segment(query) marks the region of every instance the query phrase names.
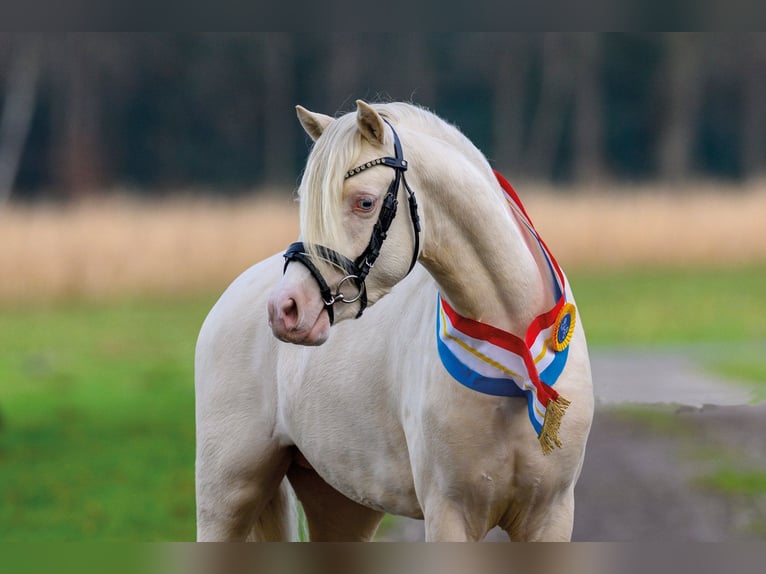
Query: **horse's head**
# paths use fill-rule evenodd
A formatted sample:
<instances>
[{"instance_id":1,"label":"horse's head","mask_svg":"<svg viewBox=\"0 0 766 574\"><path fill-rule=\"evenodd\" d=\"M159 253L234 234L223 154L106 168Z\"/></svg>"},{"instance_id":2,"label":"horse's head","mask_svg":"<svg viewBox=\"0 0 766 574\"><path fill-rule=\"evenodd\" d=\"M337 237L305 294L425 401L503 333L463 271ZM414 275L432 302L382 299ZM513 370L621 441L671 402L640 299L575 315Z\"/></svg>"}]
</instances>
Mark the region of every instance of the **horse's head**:
<instances>
[{"instance_id":1,"label":"horse's head","mask_svg":"<svg viewBox=\"0 0 766 574\"><path fill-rule=\"evenodd\" d=\"M357 111L335 119L297 107L299 121L314 142L299 189L300 203L301 241L291 246L285 254L286 262L283 278L268 300L269 322L275 336L284 341L307 345L319 345L327 340L332 323L360 316L366 307L379 299L407 274L417 259L419 228L417 206L404 174L408 166L394 128L376 108L357 100Z\"/></svg>"}]
</instances>

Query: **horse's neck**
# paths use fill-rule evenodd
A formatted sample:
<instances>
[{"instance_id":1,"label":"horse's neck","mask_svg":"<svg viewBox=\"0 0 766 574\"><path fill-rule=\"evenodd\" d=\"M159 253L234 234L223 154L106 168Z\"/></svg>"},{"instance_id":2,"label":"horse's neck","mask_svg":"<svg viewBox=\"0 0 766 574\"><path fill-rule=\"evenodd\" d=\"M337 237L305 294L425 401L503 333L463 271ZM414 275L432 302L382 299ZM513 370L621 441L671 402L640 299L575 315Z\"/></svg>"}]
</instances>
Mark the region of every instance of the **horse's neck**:
<instances>
[{"instance_id":1,"label":"horse's neck","mask_svg":"<svg viewBox=\"0 0 766 574\"><path fill-rule=\"evenodd\" d=\"M548 278L542 275L541 255L506 204L494 177L487 175L488 169L462 169L454 167L441 173L426 192L428 196L423 200L426 229L421 261L438 283L442 294L461 315L494 325L523 337L532 319L552 305Z\"/></svg>"}]
</instances>

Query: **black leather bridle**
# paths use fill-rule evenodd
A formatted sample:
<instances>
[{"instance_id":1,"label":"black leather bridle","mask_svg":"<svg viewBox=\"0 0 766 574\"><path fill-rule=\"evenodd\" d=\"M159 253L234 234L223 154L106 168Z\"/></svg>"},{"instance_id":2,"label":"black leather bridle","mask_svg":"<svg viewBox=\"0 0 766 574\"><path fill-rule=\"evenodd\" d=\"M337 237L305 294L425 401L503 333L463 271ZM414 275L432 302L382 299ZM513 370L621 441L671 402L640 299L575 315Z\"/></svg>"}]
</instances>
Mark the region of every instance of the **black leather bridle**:
<instances>
[{"instance_id":1,"label":"black leather bridle","mask_svg":"<svg viewBox=\"0 0 766 574\"><path fill-rule=\"evenodd\" d=\"M375 224L368 244L364 251L353 261L327 247L320 245L315 246L316 254L322 259L331 263L343 271L345 275L338 283L334 293L321 273L311 259L303 242L296 242L290 245L284 254L285 262L283 273L291 261L298 261L306 267L319 285L320 293L332 325L334 321L333 305L338 302L349 304L359 301L360 308L356 318L360 317L367 306L367 297L365 280L380 254L381 248L397 211L399 186L402 182L407 192L410 215L414 231L414 246L412 258L407 274L412 270L418 258L420 226L417 203L414 193L408 185L404 173L409 166L403 158L402 149L398 135L390 123L384 120L392 130L394 142L394 157L383 157L369 161L348 171L343 179L352 177L371 167L381 165L394 168L395 176L384 196L378 220ZM347 299L341 291L341 287L348 282L353 283L358 290L357 294Z\"/></svg>"}]
</instances>

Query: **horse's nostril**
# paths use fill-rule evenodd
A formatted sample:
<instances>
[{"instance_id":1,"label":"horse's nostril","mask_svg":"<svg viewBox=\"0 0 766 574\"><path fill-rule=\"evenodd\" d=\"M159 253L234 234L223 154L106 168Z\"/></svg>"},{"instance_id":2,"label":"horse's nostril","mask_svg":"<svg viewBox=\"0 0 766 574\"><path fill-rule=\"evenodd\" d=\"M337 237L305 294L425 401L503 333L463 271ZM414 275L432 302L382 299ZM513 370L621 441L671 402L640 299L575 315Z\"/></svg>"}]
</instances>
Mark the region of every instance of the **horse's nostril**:
<instances>
[{"instance_id":1,"label":"horse's nostril","mask_svg":"<svg viewBox=\"0 0 766 574\"><path fill-rule=\"evenodd\" d=\"M281 316L286 329L291 330L295 329L298 322L298 309L297 304L293 298L289 298L281 305Z\"/></svg>"}]
</instances>

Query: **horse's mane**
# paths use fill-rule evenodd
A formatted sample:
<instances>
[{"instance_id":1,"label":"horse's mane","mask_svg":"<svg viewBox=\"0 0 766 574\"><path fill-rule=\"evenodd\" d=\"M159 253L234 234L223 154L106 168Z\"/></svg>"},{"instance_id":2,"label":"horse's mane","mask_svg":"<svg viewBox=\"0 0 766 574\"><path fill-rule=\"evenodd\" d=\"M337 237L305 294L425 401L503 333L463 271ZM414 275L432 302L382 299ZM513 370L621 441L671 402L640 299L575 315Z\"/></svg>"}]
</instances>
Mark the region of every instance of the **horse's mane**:
<instances>
[{"instance_id":1,"label":"horse's mane","mask_svg":"<svg viewBox=\"0 0 766 574\"><path fill-rule=\"evenodd\" d=\"M345 171L354 165L361 152L362 140L356 124L356 113L348 113L337 118L328 126L311 150L298 191L300 199L300 221L303 242L311 247L320 243L339 250L342 244L340 215ZM460 150L467 159L479 165L484 164L491 177L488 163L484 156L458 129L425 108L402 102L371 104L381 116L391 121L398 129L403 128L427 134ZM403 143L405 157L410 158L414 155L406 140ZM385 146L391 147L390 137L386 134Z\"/></svg>"}]
</instances>

